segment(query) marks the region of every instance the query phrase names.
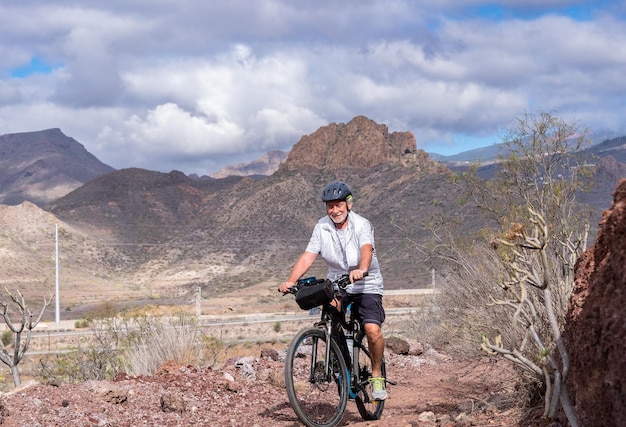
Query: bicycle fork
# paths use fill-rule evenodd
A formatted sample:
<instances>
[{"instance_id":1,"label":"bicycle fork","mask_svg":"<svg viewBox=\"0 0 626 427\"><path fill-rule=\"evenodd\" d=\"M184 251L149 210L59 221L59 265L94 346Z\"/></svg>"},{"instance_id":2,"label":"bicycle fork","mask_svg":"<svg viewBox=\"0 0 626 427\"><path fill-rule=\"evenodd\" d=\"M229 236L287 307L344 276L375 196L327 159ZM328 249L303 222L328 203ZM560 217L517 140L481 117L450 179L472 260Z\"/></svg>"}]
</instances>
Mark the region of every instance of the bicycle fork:
<instances>
[{"instance_id":1,"label":"bicycle fork","mask_svg":"<svg viewBox=\"0 0 626 427\"><path fill-rule=\"evenodd\" d=\"M330 325L324 325L323 329L325 336L326 345L323 366L323 376L326 381L330 382L332 377L330 362L331 362L331 334ZM318 339L315 339L312 345L312 353L310 371L310 376L309 381L314 384L317 380L316 375L318 372L318 362L317 358L318 354Z\"/></svg>"}]
</instances>

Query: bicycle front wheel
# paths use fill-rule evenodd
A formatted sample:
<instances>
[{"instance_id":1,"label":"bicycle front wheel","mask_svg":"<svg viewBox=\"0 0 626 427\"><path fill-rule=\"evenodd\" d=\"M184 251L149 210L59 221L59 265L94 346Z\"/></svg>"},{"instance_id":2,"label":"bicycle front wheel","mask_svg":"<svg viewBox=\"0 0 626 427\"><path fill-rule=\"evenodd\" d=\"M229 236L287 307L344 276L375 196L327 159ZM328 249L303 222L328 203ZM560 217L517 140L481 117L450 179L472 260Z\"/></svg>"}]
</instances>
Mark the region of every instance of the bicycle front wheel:
<instances>
[{"instance_id":1,"label":"bicycle front wheel","mask_svg":"<svg viewBox=\"0 0 626 427\"><path fill-rule=\"evenodd\" d=\"M374 400L371 398L372 394L372 387L369 380L372 376L372 365L369 351L365 348L361 346L359 353L359 371L357 392L355 400L358 409L361 416L364 420L378 420L381 416L384 408L385 400ZM382 376L386 378L386 368L384 359L383 357L381 368Z\"/></svg>"},{"instance_id":2,"label":"bicycle front wheel","mask_svg":"<svg viewBox=\"0 0 626 427\"><path fill-rule=\"evenodd\" d=\"M344 359L336 342L332 339L327 344L325 332L318 328L309 328L299 332L292 340L288 349L285 362L285 383L289 400L294 411L302 423L310 427L332 427L337 425L343 417L348 399L349 389L348 370ZM327 360L327 348L330 344L330 355Z\"/></svg>"}]
</instances>

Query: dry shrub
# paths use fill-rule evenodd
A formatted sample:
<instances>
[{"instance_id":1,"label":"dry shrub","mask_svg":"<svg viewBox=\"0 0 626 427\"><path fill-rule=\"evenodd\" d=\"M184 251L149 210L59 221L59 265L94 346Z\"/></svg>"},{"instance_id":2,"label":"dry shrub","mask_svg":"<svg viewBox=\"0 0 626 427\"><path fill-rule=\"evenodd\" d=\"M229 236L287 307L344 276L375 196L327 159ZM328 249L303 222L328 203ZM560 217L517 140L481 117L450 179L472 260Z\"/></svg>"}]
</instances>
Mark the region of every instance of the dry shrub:
<instances>
[{"instance_id":1,"label":"dry shrub","mask_svg":"<svg viewBox=\"0 0 626 427\"><path fill-rule=\"evenodd\" d=\"M68 353L47 354L39 358L35 370L35 374L42 382L49 383L64 382L69 383L73 383L91 380L102 380L115 378L113 377L123 370L123 360L119 352L109 347L89 345Z\"/></svg>"},{"instance_id":2,"label":"dry shrub","mask_svg":"<svg viewBox=\"0 0 626 427\"><path fill-rule=\"evenodd\" d=\"M36 375L45 382L58 381L72 383L80 381L111 379L121 372L125 372L131 375L153 375L164 362L170 360L182 365L199 365L212 366L216 364L219 356L226 350L221 340L203 334L194 317L182 315L169 318L122 313L122 315L92 321L92 329L94 333L92 343L68 353L46 355L39 360Z\"/></svg>"},{"instance_id":3,"label":"dry shrub","mask_svg":"<svg viewBox=\"0 0 626 427\"><path fill-rule=\"evenodd\" d=\"M448 269L442 272L437 282L438 293L432 298L432 306L422 310L415 316L412 329L416 337L426 347L430 346L441 350L459 360L466 360L473 365L480 358L485 358L485 353L481 348L482 336L500 334L504 337L515 340L519 334L512 322L510 313L502 306L487 305L490 295L497 299L503 292L499 284L502 280L504 269L499 253L485 245L462 249L448 247L446 255L448 260L455 260ZM537 404L537 380L514 365L499 364L502 379L512 385L515 391L513 397L520 407L531 407Z\"/></svg>"},{"instance_id":4,"label":"dry shrub","mask_svg":"<svg viewBox=\"0 0 626 427\"><path fill-rule=\"evenodd\" d=\"M433 298L431 308L424 310L415 319L415 330L420 340L435 347L445 347L447 351L458 357L473 357L483 354L480 348L481 336L486 333L490 335L496 330L500 332L512 329L510 317L496 307L487 307L488 295L498 294L502 292L498 284L503 270L500 259L494 251L484 247L476 246L468 250L448 247L446 256L449 260L454 259L454 263L439 275L437 286L439 292Z\"/></svg>"},{"instance_id":5,"label":"dry shrub","mask_svg":"<svg viewBox=\"0 0 626 427\"><path fill-rule=\"evenodd\" d=\"M131 375L153 375L164 362L171 360L183 365L197 365L201 363L203 352L203 335L195 320L187 316L180 316L168 321L159 319L143 333L130 342L126 354L127 373Z\"/></svg>"}]
</instances>

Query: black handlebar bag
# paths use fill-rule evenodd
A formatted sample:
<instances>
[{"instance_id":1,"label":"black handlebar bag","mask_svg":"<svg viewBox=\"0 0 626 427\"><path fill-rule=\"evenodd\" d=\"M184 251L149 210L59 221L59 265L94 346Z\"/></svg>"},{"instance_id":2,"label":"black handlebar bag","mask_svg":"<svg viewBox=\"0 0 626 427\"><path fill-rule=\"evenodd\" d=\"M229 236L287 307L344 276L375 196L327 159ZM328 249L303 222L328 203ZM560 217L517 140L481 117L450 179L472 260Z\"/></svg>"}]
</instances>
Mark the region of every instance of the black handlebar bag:
<instances>
[{"instance_id":1,"label":"black handlebar bag","mask_svg":"<svg viewBox=\"0 0 626 427\"><path fill-rule=\"evenodd\" d=\"M333 298L333 292L331 280L324 280L323 282L311 285L302 286L298 291L295 297L295 299L300 308L304 310L309 310L315 307L329 303Z\"/></svg>"}]
</instances>

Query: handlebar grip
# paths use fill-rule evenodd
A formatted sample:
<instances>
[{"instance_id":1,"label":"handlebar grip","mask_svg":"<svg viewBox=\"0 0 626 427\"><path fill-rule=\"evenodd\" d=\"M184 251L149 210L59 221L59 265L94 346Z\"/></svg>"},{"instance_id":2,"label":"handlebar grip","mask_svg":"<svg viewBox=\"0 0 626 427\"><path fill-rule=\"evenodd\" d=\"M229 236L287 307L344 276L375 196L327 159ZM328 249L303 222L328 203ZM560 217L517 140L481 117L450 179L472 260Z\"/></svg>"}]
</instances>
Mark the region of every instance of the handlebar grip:
<instances>
[{"instance_id":1,"label":"handlebar grip","mask_svg":"<svg viewBox=\"0 0 626 427\"><path fill-rule=\"evenodd\" d=\"M363 277L365 277L369 276L369 272L367 271L366 271L363 273ZM349 277L349 274L344 274L343 277Z\"/></svg>"},{"instance_id":2,"label":"handlebar grip","mask_svg":"<svg viewBox=\"0 0 626 427\"><path fill-rule=\"evenodd\" d=\"M282 293L284 295L282 296L289 294L296 294L299 288L298 285L296 285L289 288L284 292L283 292L279 289L277 289L277 291Z\"/></svg>"}]
</instances>

